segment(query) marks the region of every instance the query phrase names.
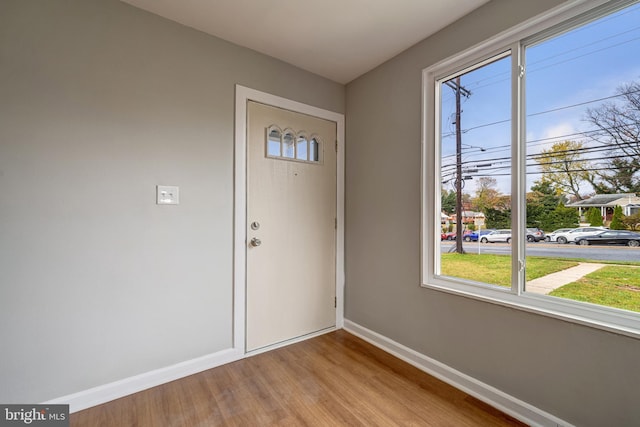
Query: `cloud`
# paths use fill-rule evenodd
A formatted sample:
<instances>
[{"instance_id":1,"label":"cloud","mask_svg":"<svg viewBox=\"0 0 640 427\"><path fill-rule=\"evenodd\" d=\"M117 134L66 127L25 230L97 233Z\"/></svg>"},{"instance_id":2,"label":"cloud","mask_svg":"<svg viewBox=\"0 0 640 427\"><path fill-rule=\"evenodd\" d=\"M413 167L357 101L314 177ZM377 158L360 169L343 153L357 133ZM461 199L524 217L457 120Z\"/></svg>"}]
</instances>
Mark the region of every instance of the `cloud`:
<instances>
[{"instance_id":1,"label":"cloud","mask_svg":"<svg viewBox=\"0 0 640 427\"><path fill-rule=\"evenodd\" d=\"M527 141L531 141L527 145L527 154L537 154L545 149L549 149L553 143L560 142L568 139L571 140L580 139L580 137L574 134L580 133L578 132L576 124L568 121L550 124L540 128L537 132L529 131L527 133Z\"/></svg>"},{"instance_id":2,"label":"cloud","mask_svg":"<svg viewBox=\"0 0 640 427\"><path fill-rule=\"evenodd\" d=\"M568 122L556 124L552 126L545 128L542 134L544 139L557 138L560 140L563 140L565 135L569 135L574 134L578 132L573 124Z\"/></svg>"}]
</instances>

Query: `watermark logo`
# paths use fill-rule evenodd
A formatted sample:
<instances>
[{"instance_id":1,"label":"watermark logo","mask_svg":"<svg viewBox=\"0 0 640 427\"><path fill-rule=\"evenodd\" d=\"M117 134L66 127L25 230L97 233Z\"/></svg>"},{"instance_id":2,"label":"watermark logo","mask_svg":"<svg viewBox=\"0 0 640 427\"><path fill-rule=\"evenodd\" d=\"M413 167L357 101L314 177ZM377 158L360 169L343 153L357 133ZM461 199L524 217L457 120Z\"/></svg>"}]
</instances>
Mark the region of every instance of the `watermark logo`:
<instances>
[{"instance_id":1,"label":"watermark logo","mask_svg":"<svg viewBox=\"0 0 640 427\"><path fill-rule=\"evenodd\" d=\"M41 427L69 427L69 405L33 405L29 404L25 405L12 404L6 405L0 404L0 427L32 426Z\"/></svg>"}]
</instances>

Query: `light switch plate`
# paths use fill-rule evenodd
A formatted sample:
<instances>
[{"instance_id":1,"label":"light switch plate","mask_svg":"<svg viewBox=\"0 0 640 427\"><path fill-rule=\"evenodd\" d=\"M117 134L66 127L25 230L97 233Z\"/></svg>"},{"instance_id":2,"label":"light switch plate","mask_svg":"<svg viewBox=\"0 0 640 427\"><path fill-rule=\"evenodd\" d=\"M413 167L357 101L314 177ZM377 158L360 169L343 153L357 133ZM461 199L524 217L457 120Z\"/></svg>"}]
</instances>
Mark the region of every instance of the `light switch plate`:
<instances>
[{"instance_id":1,"label":"light switch plate","mask_svg":"<svg viewBox=\"0 0 640 427\"><path fill-rule=\"evenodd\" d=\"M157 185L157 198L156 203L159 205L179 205L179 186L167 186Z\"/></svg>"}]
</instances>

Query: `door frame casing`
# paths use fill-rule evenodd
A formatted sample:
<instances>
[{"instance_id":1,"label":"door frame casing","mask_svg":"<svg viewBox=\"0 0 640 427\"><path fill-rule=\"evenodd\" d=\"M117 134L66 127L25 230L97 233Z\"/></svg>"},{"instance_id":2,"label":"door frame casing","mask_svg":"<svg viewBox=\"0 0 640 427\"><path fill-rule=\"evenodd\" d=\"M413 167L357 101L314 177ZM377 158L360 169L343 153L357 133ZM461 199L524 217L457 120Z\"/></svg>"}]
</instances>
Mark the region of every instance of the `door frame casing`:
<instances>
[{"instance_id":1,"label":"door frame casing","mask_svg":"<svg viewBox=\"0 0 640 427\"><path fill-rule=\"evenodd\" d=\"M246 355L246 311L247 223L247 108L249 100L335 122L336 126L337 151L336 166L336 216L337 220L336 237L336 275L335 280L336 292L336 310L335 329L342 329L344 321L344 211L345 129L344 115L239 85L236 84L234 168L234 219L233 294L233 349Z\"/></svg>"}]
</instances>

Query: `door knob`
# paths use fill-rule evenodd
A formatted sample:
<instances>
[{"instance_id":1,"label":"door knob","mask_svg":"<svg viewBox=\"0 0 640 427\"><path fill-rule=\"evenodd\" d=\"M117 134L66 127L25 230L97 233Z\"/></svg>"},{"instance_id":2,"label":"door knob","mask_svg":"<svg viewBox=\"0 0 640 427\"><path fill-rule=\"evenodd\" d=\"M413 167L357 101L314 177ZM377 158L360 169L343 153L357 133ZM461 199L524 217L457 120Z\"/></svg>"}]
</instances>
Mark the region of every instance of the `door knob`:
<instances>
[{"instance_id":1,"label":"door knob","mask_svg":"<svg viewBox=\"0 0 640 427\"><path fill-rule=\"evenodd\" d=\"M261 240L257 238L252 238L250 242L251 246L256 247L261 245Z\"/></svg>"}]
</instances>

